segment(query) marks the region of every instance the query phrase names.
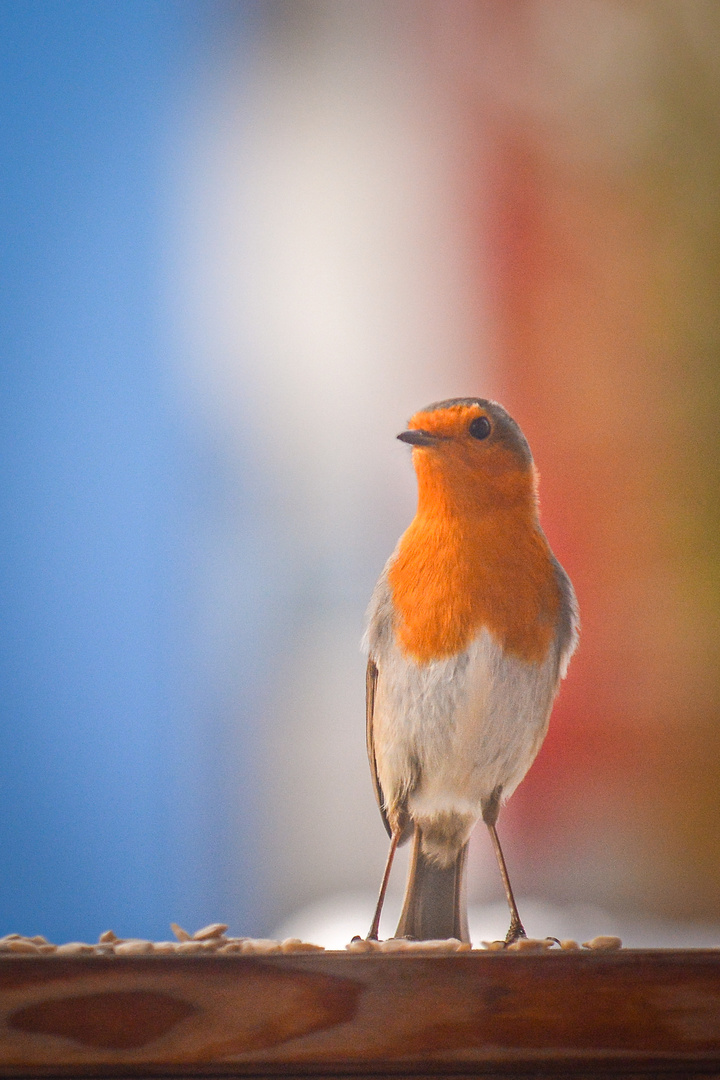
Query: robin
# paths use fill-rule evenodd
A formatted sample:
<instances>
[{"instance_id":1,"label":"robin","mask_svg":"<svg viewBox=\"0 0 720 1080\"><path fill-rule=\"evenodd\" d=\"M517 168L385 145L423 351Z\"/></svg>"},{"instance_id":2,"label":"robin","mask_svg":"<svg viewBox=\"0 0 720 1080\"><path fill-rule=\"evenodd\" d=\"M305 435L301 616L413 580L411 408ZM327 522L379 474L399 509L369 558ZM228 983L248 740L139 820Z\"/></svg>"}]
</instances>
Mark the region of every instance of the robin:
<instances>
[{"instance_id":1,"label":"robin","mask_svg":"<svg viewBox=\"0 0 720 1080\"><path fill-rule=\"evenodd\" d=\"M577 642L578 612L572 584L552 552L538 521L537 476L530 449L520 427L499 404L479 397L438 402L415 414L398 439L411 445L418 486L418 510L380 576L370 604L367 631L367 746L376 796L391 843L369 938L377 939L380 916L395 850L412 837L412 858L397 937L422 940L453 937L469 942L465 888L466 862L470 832L481 817L489 830L511 911L507 944L525 936L496 829L499 808L525 776L546 734L553 701Z\"/></svg>"}]
</instances>

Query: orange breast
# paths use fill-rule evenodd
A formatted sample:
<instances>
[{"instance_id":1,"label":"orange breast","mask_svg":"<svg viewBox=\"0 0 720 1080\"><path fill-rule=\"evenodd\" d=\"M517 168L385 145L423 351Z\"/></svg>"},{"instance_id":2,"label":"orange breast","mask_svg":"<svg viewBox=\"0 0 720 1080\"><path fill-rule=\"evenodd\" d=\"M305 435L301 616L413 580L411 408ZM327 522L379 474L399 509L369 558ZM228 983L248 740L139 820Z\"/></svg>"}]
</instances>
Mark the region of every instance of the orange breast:
<instances>
[{"instance_id":1,"label":"orange breast","mask_svg":"<svg viewBox=\"0 0 720 1080\"><path fill-rule=\"evenodd\" d=\"M446 658L466 648L483 627L488 630L505 650L528 662L541 662L547 655L556 630L560 608L560 596L549 547L536 521L533 506L515 505L477 516L420 511L399 543L398 553L388 573L396 615L396 636L403 651L420 663Z\"/></svg>"}]
</instances>

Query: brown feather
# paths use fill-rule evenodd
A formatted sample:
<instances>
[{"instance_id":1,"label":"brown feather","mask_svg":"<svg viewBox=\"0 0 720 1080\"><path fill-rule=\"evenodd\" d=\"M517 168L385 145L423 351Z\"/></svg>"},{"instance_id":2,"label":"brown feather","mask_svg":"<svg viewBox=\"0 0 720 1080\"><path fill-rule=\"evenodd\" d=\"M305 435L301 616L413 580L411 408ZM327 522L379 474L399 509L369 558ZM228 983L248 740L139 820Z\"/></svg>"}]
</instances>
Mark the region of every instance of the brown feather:
<instances>
[{"instance_id":1,"label":"brown feather","mask_svg":"<svg viewBox=\"0 0 720 1080\"><path fill-rule=\"evenodd\" d=\"M367 664L366 675L366 742L373 787L384 825L389 836L392 836L392 830L385 811L384 798L378 775L373 736L373 726L375 695L378 675L378 670L374 660L370 657Z\"/></svg>"},{"instance_id":2,"label":"brown feather","mask_svg":"<svg viewBox=\"0 0 720 1080\"><path fill-rule=\"evenodd\" d=\"M375 697L378 677L378 668L371 656L368 660L366 672L366 741L368 757L374 791L384 825L389 836L393 836L393 825L399 834L398 846L402 846L412 835L412 822L404 805L395 807L394 820L391 824L387 813L384 794L379 780L374 743L373 729Z\"/></svg>"}]
</instances>

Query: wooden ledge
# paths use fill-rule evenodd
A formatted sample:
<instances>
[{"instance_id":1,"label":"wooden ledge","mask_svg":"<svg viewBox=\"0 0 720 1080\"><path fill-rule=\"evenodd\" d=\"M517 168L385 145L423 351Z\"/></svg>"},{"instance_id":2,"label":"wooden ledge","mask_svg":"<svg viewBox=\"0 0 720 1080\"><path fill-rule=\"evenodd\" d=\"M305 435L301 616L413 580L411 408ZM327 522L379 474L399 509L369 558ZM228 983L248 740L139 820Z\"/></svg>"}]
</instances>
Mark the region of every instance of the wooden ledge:
<instances>
[{"instance_id":1,"label":"wooden ledge","mask_svg":"<svg viewBox=\"0 0 720 1080\"><path fill-rule=\"evenodd\" d=\"M126 957L1 957L0 962L0 1074L4 1076L247 1076L252 1075L479 1076L720 1076L720 951L625 950L611 953L557 952L543 954L465 953L444 956L320 953L258 957L209 955Z\"/></svg>"}]
</instances>

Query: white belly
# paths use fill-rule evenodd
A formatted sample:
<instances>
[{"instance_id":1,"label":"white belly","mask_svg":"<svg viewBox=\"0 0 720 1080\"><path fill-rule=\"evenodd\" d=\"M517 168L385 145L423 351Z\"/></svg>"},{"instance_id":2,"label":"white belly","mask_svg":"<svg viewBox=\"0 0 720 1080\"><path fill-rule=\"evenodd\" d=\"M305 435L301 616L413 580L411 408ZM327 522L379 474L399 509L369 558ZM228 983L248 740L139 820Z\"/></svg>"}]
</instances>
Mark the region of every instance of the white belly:
<instances>
[{"instance_id":1,"label":"white belly","mask_svg":"<svg viewBox=\"0 0 720 1080\"><path fill-rule=\"evenodd\" d=\"M465 820L468 833L482 813L482 803L500 786L504 798L512 793L532 763L544 737L559 679L557 651L551 647L548 658L539 665L504 655L490 634L484 629L461 656L420 666L405 656L396 645L392 632L385 635L376 658L378 670L373 726L373 737L378 775L387 805L404 801L412 818L420 823L448 815Z\"/></svg>"}]
</instances>

